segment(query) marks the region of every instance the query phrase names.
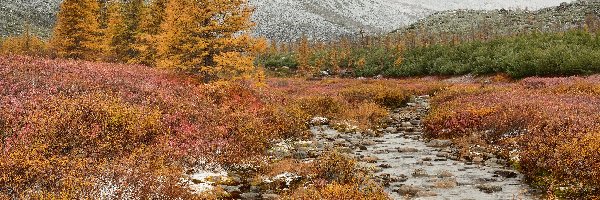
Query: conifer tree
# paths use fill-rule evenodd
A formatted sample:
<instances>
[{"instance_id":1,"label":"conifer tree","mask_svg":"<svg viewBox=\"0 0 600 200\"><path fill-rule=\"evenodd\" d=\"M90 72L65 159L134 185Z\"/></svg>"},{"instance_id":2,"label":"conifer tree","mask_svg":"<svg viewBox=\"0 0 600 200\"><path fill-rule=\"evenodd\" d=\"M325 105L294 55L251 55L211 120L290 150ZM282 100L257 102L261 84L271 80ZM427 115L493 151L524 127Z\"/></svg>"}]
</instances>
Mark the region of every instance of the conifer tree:
<instances>
[{"instance_id":1,"label":"conifer tree","mask_svg":"<svg viewBox=\"0 0 600 200\"><path fill-rule=\"evenodd\" d=\"M109 3L109 8L108 10L109 14L108 29L105 36L108 48L108 60L113 62L130 63L140 55L139 51L134 47L137 43L138 38L141 13L144 4L143 0L124 0L120 1L114 1Z\"/></svg>"},{"instance_id":2,"label":"conifer tree","mask_svg":"<svg viewBox=\"0 0 600 200\"><path fill-rule=\"evenodd\" d=\"M253 74L255 69L253 65L253 59L256 41L245 32L254 25L249 21L252 12L246 0L172 0L167 3L165 20L161 27L162 31L158 48L159 56L157 65L162 68L175 69L202 74L204 81L208 81L247 78Z\"/></svg>"},{"instance_id":3,"label":"conifer tree","mask_svg":"<svg viewBox=\"0 0 600 200\"><path fill-rule=\"evenodd\" d=\"M57 23L51 41L52 47L58 57L76 59L96 60L102 48L100 24L98 23L99 5L96 0L64 0L61 5L60 11L58 14Z\"/></svg>"},{"instance_id":4,"label":"conifer tree","mask_svg":"<svg viewBox=\"0 0 600 200\"><path fill-rule=\"evenodd\" d=\"M156 62L158 54L159 35L161 34L161 24L164 22L166 5L167 5L167 0L153 0L148 3L144 7L142 14L137 37L137 42L134 46L139 53L137 58L131 61L132 63L143 64L149 66L156 66Z\"/></svg>"},{"instance_id":5,"label":"conifer tree","mask_svg":"<svg viewBox=\"0 0 600 200\"><path fill-rule=\"evenodd\" d=\"M298 59L297 57L298 63L298 69L300 73L300 74L307 75L311 72L310 68L311 68L309 63L310 49L308 42L308 38L304 35L300 38L300 42L298 48Z\"/></svg>"},{"instance_id":6,"label":"conifer tree","mask_svg":"<svg viewBox=\"0 0 600 200\"><path fill-rule=\"evenodd\" d=\"M24 31L21 35L13 37L6 38L4 41L0 41L0 54L26 55L33 56L43 56L47 55L47 45L43 40L36 36L31 33L31 29L28 23L25 23Z\"/></svg>"}]
</instances>

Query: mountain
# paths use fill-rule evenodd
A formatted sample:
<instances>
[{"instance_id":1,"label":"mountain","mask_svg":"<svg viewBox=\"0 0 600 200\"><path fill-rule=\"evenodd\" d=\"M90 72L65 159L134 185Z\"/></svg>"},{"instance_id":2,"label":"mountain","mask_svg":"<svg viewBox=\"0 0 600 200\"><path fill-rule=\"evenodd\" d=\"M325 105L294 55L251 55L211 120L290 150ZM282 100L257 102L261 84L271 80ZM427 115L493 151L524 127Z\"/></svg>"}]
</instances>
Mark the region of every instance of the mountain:
<instances>
[{"instance_id":1,"label":"mountain","mask_svg":"<svg viewBox=\"0 0 600 200\"><path fill-rule=\"evenodd\" d=\"M532 11L523 9L509 10L504 9L490 10L469 10L465 9L439 12L419 20L415 23L397 30L393 32L404 32L414 30L425 30L430 33L438 33L471 34L473 30L480 30L485 29L497 35L505 35L513 33L526 32L535 30L542 31L560 31L583 26L587 17L594 17L600 20L600 0L579 0L569 3L562 3L558 6L550 7Z\"/></svg>"},{"instance_id":2,"label":"mountain","mask_svg":"<svg viewBox=\"0 0 600 200\"><path fill-rule=\"evenodd\" d=\"M324 40L346 35L385 33L410 24L431 14L441 11L459 9L478 9L487 10L503 8L512 9L521 8L538 9L546 7L559 5L563 0L446 0L442 1L436 0L248 0L255 9L253 19L257 24L253 34L271 39L283 41L296 40L304 34L313 39ZM0 35L4 36L21 33L23 24L26 19L35 32L43 36L48 36L54 23L56 12L59 6L60 0L0 0Z\"/></svg>"},{"instance_id":3,"label":"mountain","mask_svg":"<svg viewBox=\"0 0 600 200\"><path fill-rule=\"evenodd\" d=\"M59 9L60 0L0 0L0 36L5 36L18 34L23 31L24 24L29 24L32 32L43 37L49 37L56 17L56 13Z\"/></svg>"},{"instance_id":4,"label":"mountain","mask_svg":"<svg viewBox=\"0 0 600 200\"><path fill-rule=\"evenodd\" d=\"M429 15L440 11L462 9L490 10L503 8L510 9L538 9L558 5L565 0L433 0L249 0L256 9L253 19L258 24L254 34L277 40L295 40L305 33L310 39L324 40L333 38L343 35L355 35L361 32L370 33L385 33L410 24Z\"/></svg>"}]
</instances>

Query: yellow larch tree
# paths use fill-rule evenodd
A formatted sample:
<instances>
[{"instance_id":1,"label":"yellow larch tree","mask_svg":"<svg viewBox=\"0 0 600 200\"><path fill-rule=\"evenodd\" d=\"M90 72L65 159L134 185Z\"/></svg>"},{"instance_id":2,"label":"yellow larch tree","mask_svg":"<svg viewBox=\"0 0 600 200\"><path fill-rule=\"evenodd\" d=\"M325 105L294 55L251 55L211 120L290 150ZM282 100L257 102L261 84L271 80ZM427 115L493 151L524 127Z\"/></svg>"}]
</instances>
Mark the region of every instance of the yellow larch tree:
<instances>
[{"instance_id":1,"label":"yellow larch tree","mask_svg":"<svg viewBox=\"0 0 600 200\"><path fill-rule=\"evenodd\" d=\"M100 26L98 21L99 11L99 2L96 0L66 0L62 2L58 16L55 28L51 41L51 45L57 56L64 58L94 60L98 59L102 49L102 42Z\"/></svg>"},{"instance_id":2,"label":"yellow larch tree","mask_svg":"<svg viewBox=\"0 0 600 200\"><path fill-rule=\"evenodd\" d=\"M108 29L105 36L108 49L107 48L108 61L124 63L131 63L139 56L140 52L134 47L138 42L139 26L140 24L141 14L144 4L143 0L122 0L110 2L108 10L109 14Z\"/></svg>"},{"instance_id":3,"label":"yellow larch tree","mask_svg":"<svg viewBox=\"0 0 600 200\"><path fill-rule=\"evenodd\" d=\"M43 56L47 55L47 46L46 42L31 33L30 26L26 23L24 31L21 35L6 38L4 41L0 41L0 54L22 55L37 56Z\"/></svg>"},{"instance_id":4,"label":"yellow larch tree","mask_svg":"<svg viewBox=\"0 0 600 200\"><path fill-rule=\"evenodd\" d=\"M167 0L153 0L146 4L145 5L142 14L137 37L137 42L134 46L139 53L138 57L131 61L133 62L131 63L142 64L149 66L156 66L156 62L158 53L159 36L161 33L161 25L164 21L165 17L165 11L167 3Z\"/></svg>"},{"instance_id":5,"label":"yellow larch tree","mask_svg":"<svg viewBox=\"0 0 600 200\"><path fill-rule=\"evenodd\" d=\"M251 37L247 31L254 25L249 21L252 11L246 0L172 0L167 3L165 20L161 27L162 31L159 38L157 66L164 68L177 69L202 75L205 82L214 81L247 79L255 75L254 58L256 49L265 49L257 44L257 40Z\"/></svg>"},{"instance_id":6,"label":"yellow larch tree","mask_svg":"<svg viewBox=\"0 0 600 200\"><path fill-rule=\"evenodd\" d=\"M302 75L307 76L312 71L311 68L309 61L310 48L309 44L308 39L305 34L303 35L300 40L297 52L298 70Z\"/></svg>"}]
</instances>

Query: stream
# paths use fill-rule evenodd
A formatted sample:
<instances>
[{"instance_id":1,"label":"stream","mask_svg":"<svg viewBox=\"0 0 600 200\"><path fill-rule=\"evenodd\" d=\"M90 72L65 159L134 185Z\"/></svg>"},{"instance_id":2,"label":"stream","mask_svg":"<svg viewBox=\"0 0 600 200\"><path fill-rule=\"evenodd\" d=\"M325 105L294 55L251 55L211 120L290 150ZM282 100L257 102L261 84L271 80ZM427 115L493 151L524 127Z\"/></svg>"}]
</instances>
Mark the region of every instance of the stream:
<instances>
[{"instance_id":1,"label":"stream","mask_svg":"<svg viewBox=\"0 0 600 200\"><path fill-rule=\"evenodd\" d=\"M373 171L377 180L384 186L391 198L396 199L412 198L419 199L535 199L529 187L521 181L523 176L516 171L507 166L506 161L495 158L484 159L480 157L469 161L461 161L457 156L458 152L449 140L429 140L423 137L421 119L429 109L428 96L420 96L403 108L394 110L392 117L394 122L388 127L380 131L383 136L371 137L354 134L341 133L327 126L312 127L312 131L326 146L351 147L353 153L361 166Z\"/></svg>"}]
</instances>

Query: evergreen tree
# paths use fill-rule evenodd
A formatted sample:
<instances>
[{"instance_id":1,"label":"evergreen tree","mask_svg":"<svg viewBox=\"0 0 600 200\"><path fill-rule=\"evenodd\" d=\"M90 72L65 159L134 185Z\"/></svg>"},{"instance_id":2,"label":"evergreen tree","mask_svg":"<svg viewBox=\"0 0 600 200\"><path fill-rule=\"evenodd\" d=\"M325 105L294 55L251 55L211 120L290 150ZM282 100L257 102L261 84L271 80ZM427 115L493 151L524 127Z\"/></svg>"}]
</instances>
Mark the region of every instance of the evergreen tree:
<instances>
[{"instance_id":1,"label":"evergreen tree","mask_svg":"<svg viewBox=\"0 0 600 200\"><path fill-rule=\"evenodd\" d=\"M137 36L137 42L134 47L139 52L138 57L131 61L132 63L143 64L149 66L156 66L156 62L158 51L157 47L159 43L159 38L158 37L161 33L161 24L164 22L167 0L154 0L145 5L142 13L141 20L139 27L139 32Z\"/></svg>"},{"instance_id":2,"label":"evergreen tree","mask_svg":"<svg viewBox=\"0 0 600 200\"><path fill-rule=\"evenodd\" d=\"M101 39L101 34L100 25L98 21L99 5L96 0L66 0L62 2L53 36L51 42L52 47L58 57L76 59L96 60L102 48Z\"/></svg>"},{"instance_id":3,"label":"evergreen tree","mask_svg":"<svg viewBox=\"0 0 600 200\"><path fill-rule=\"evenodd\" d=\"M144 4L143 0L122 0L109 3L109 10L108 8L109 15L108 28L106 35L108 50L107 55L109 61L116 62L127 63L131 62L139 56L140 52L134 47L137 43L138 38L141 13Z\"/></svg>"},{"instance_id":4,"label":"evergreen tree","mask_svg":"<svg viewBox=\"0 0 600 200\"><path fill-rule=\"evenodd\" d=\"M304 35L300 38L300 43L298 47L298 55L297 61L298 59L298 69L300 73L304 75L308 75L312 70L309 68L311 68L309 62L310 47L308 43L308 38Z\"/></svg>"},{"instance_id":5,"label":"evergreen tree","mask_svg":"<svg viewBox=\"0 0 600 200\"><path fill-rule=\"evenodd\" d=\"M249 21L251 11L246 0L172 0L167 3L165 20L161 27L162 31L158 48L159 58L157 63L158 67L182 70L188 72L199 73L204 77L204 81L239 79L245 79L255 74L254 61L254 52L263 45L256 45L257 41L245 32L254 25Z\"/></svg>"},{"instance_id":6,"label":"evergreen tree","mask_svg":"<svg viewBox=\"0 0 600 200\"><path fill-rule=\"evenodd\" d=\"M28 23L25 23L24 31L21 35L14 37L10 37L0 42L0 54L24 55L35 56L47 56L47 45L43 40L36 36L31 33L31 29Z\"/></svg>"}]
</instances>

